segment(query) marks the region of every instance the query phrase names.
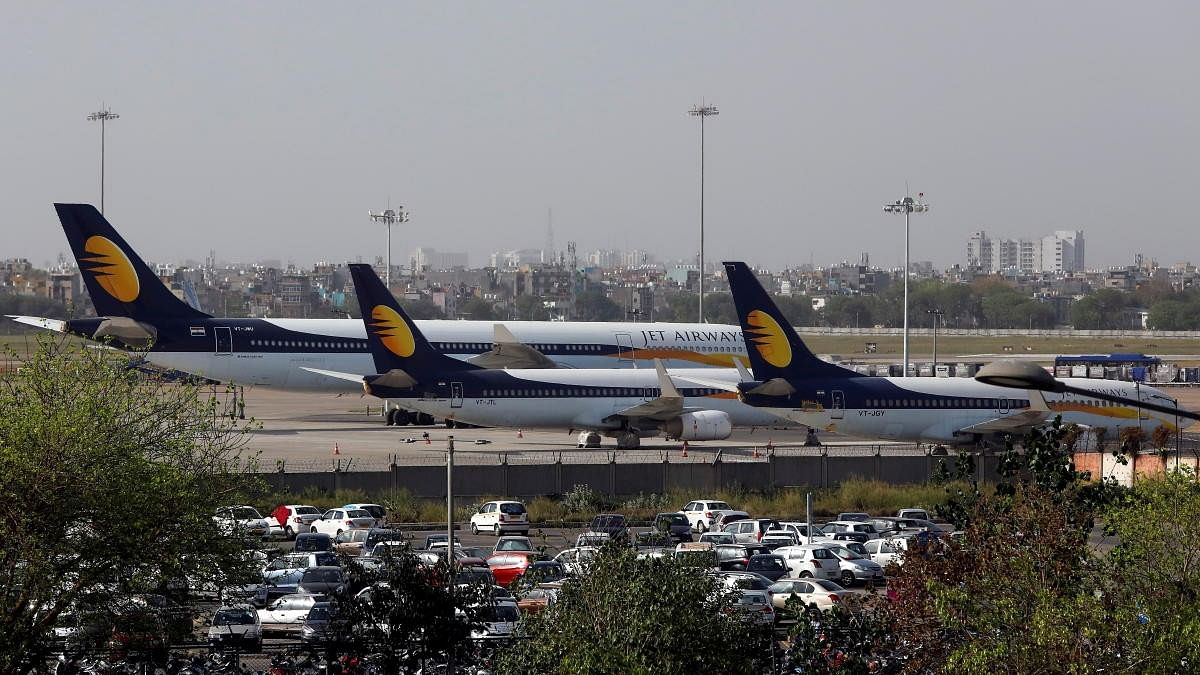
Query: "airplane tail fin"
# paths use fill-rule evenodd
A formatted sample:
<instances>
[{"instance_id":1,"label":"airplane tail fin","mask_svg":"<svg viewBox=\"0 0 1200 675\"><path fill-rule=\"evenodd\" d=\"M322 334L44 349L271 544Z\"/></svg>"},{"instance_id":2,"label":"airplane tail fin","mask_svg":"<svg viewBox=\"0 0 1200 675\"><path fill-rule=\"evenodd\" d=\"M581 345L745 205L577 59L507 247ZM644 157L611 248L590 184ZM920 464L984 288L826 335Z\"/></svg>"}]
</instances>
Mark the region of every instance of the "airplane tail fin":
<instances>
[{"instance_id":1,"label":"airplane tail fin","mask_svg":"<svg viewBox=\"0 0 1200 675\"><path fill-rule=\"evenodd\" d=\"M371 267L366 264L349 264L349 268L366 330L370 350L378 373L387 373L397 370L402 371L415 381L426 381L441 373L457 370L472 370L478 367L445 355L433 348Z\"/></svg>"},{"instance_id":2,"label":"airplane tail fin","mask_svg":"<svg viewBox=\"0 0 1200 675\"><path fill-rule=\"evenodd\" d=\"M211 316L190 306L171 292L95 207L89 204L67 204L55 203L55 208L98 315L109 317L126 317L150 323L159 318L203 318Z\"/></svg>"},{"instance_id":3,"label":"airplane tail fin","mask_svg":"<svg viewBox=\"0 0 1200 675\"><path fill-rule=\"evenodd\" d=\"M743 334L755 379L765 381L779 378L792 380L811 377L838 378L856 377L855 372L821 360L806 346L749 268L744 262L725 262L724 265Z\"/></svg>"}]
</instances>

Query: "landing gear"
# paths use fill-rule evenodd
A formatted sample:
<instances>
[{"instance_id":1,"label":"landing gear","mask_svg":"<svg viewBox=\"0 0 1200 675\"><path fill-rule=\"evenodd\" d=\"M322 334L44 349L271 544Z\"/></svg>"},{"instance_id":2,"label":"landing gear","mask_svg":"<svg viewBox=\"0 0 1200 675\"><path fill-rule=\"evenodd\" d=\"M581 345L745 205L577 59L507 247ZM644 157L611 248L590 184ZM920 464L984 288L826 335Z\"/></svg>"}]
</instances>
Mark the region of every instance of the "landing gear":
<instances>
[{"instance_id":1,"label":"landing gear","mask_svg":"<svg viewBox=\"0 0 1200 675\"><path fill-rule=\"evenodd\" d=\"M636 432L630 431L623 431L616 437L618 449L636 449L640 447L640 437Z\"/></svg>"},{"instance_id":2,"label":"landing gear","mask_svg":"<svg viewBox=\"0 0 1200 675\"><path fill-rule=\"evenodd\" d=\"M807 431L806 437L804 445L808 447L814 447L821 446L821 443L814 428L809 427Z\"/></svg>"}]
</instances>

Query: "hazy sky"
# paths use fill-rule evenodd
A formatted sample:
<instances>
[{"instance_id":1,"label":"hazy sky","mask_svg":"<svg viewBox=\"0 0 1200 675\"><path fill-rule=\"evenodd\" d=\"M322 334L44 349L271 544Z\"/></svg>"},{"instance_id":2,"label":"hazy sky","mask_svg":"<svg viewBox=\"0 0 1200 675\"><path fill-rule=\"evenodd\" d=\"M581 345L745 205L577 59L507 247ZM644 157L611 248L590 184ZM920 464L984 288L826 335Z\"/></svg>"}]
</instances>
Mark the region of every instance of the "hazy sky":
<instances>
[{"instance_id":1,"label":"hazy sky","mask_svg":"<svg viewBox=\"0 0 1200 675\"><path fill-rule=\"evenodd\" d=\"M660 2L424 3L120 2L100 3L0 3L0 68L5 120L0 157L0 257L27 257L39 264L68 249L51 206L53 201L98 201L99 127L84 118L105 103L122 117L108 126L107 215L145 258L156 260L202 259L213 248L222 260L339 261L384 253L384 229L369 222L366 212L405 203L413 222L394 231L394 259L404 261L415 246L468 251L477 265L493 250L543 246L550 207L557 246L647 248L666 259L698 251L699 123L686 110L703 99L721 109L707 124L707 256L769 266L854 259L864 250L881 266L902 260L902 218L881 213L882 203L924 190L933 210L913 219L913 257L945 265L964 261L967 234L983 227L995 236L1039 236L1056 229L1085 229L1089 266L1130 263L1136 250L1167 263L1200 257L1196 192L1200 182L1200 2Z\"/></svg>"}]
</instances>

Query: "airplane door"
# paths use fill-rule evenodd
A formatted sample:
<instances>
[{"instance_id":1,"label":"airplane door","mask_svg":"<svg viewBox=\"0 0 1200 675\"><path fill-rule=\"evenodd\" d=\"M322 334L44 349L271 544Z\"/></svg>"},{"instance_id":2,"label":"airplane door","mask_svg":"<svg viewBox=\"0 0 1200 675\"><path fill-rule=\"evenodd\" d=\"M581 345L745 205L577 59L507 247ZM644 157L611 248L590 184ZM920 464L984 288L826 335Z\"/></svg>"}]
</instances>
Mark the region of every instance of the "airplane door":
<instances>
[{"instance_id":1,"label":"airplane door","mask_svg":"<svg viewBox=\"0 0 1200 675\"><path fill-rule=\"evenodd\" d=\"M463 404L463 386L461 382L451 382L451 408L462 408Z\"/></svg>"},{"instance_id":2,"label":"airplane door","mask_svg":"<svg viewBox=\"0 0 1200 675\"><path fill-rule=\"evenodd\" d=\"M621 364L629 364L634 362L634 349L631 333L616 333L615 335L618 351L618 359Z\"/></svg>"},{"instance_id":3,"label":"airplane door","mask_svg":"<svg viewBox=\"0 0 1200 675\"><path fill-rule=\"evenodd\" d=\"M1010 412L1011 402L1008 398L1000 398L998 407L1000 415L1006 415Z\"/></svg>"},{"instance_id":4,"label":"airplane door","mask_svg":"<svg viewBox=\"0 0 1200 675\"><path fill-rule=\"evenodd\" d=\"M842 419L844 416L845 401L844 400L844 393L838 389L831 392L831 406L830 404L831 419Z\"/></svg>"},{"instance_id":5,"label":"airplane door","mask_svg":"<svg viewBox=\"0 0 1200 675\"><path fill-rule=\"evenodd\" d=\"M215 327L215 354L230 354L232 351L231 327Z\"/></svg>"}]
</instances>

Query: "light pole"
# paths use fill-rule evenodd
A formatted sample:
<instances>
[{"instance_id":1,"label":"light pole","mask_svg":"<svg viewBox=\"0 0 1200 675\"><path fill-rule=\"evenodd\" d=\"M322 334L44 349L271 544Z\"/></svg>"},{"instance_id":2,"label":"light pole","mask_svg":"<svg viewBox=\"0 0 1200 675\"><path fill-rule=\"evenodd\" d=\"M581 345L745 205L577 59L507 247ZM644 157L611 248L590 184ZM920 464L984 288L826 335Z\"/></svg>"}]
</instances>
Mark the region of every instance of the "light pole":
<instances>
[{"instance_id":1,"label":"light pole","mask_svg":"<svg viewBox=\"0 0 1200 675\"><path fill-rule=\"evenodd\" d=\"M100 213L104 214L105 190L105 138L106 122L112 120L118 119L119 115L110 111L105 106L99 111L89 114L87 118L90 121L101 121L101 156L100 187Z\"/></svg>"},{"instance_id":2,"label":"light pole","mask_svg":"<svg viewBox=\"0 0 1200 675\"><path fill-rule=\"evenodd\" d=\"M903 360L904 376L908 377L909 359L909 331L908 308L909 248L909 226L910 214L927 212L929 208L923 201L923 193L919 193L916 200L909 196L883 207L884 211L890 213L903 213L905 218L905 234L903 282L904 286L903 313Z\"/></svg>"},{"instance_id":3,"label":"light pole","mask_svg":"<svg viewBox=\"0 0 1200 675\"><path fill-rule=\"evenodd\" d=\"M925 311L933 317L933 347L932 351L933 371L933 375L937 377L937 333L939 317L943 315L945 311L938 309L930 309Z\"/></svg>"},{"instance_id":4,"label":"light pole","mask_svg":"<svg viewBox=\"0 0 1200 675\"><path fill-rule=\"evenodd\" d=\"M386 225L387 229L387 268L385 276L385 283L390 290L390 275L392 266L391 257L392 246L391 243L391 233L392 225L396 224L409 222L409 214L402 205L395 210L387 209L381 213L369 212L369 216L373 222L382 223Z\"/></svg>"},{"instance_id":5,"label":"light pole","mask_svg":"<svg viewBox=\"0 0 1200 675\"><path fill-rule=\"evenodd\" d=\"M703 105L693 106L689 111L689 115L700 118L701 126L700 201L700 248L699 271L699 315L698 322L703 323L705 257L704 253L705 231L705 142L704 122L706 117L719 115L717 106Z\"/></svg>"},{"instance_id":6,"label":"light pole","mask_svg":"<svg viewBox=\"0 0 1200 675\"><path fill-rule=\"evenodd\" d=\"M447 484L447 576L448 592L452 599L455 586L455 562L454 529L453 484L454 454L454 435L449 435L447 439L447 472L446 476ZM448 672L454 672L453 664L454 660L454 645L452 642L448 649Z\"/></svg>"}]
</instances>

